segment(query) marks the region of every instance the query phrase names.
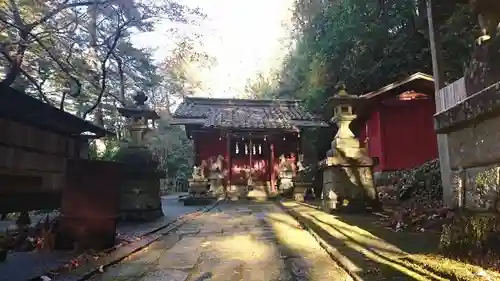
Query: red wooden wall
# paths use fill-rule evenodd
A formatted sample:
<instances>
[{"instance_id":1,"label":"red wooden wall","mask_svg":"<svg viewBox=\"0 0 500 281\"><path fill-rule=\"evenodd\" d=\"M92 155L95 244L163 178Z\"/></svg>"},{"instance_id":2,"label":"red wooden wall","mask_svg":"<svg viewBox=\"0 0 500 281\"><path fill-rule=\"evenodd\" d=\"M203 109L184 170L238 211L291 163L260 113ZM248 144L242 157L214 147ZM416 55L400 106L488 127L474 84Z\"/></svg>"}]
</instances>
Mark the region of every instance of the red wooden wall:
<instances>
[{"instance_id":1,"label":"red wooden wall","mask_svg":"<svg viewBox=\"0 0 500 281\"><path fill-rule=\"evenodd\" d=\"M359 136L360 144L368 149L368 155L372 157L379 157L380 164L374 167L374 171L379 171L384 165L383 160L383 150L381 134L381 130L380 115L379 111L373 111L370 116L370 117L361 127Z\"/></svg>"},{"instance_id":2,"label":"red wooden wall","mask_svg":"<svg viewBox=\"0 0 500 281\"><path fill-rule=\"evenodd\" d=\"M201 160L207 160L211 157L216 157L220 155L224 156L225 160L227 160L227 145L225 136L222 136L216 131L212 132L198 132L194 137L196 149L195 154L197 158L196 161L198 165L201 163Z\"/></svg>"},{"instance_id":3,"label":"red wooden wall","mask_svg":"<svg viewBox=\"0 0 500 281\"><path fill-rule=\"evenodd\" d=\"M438 154L437 145L437 138L434 131L433 118L435 107L433 99L429 99L402 101L392 99L381 103L373 112L370 117L361 128L360 137L361 144L363 144L367 134L368 138L368 152L370 156L379 158L379 165L374 167L374 171L385 171L406 169L415 167L420 165L427 161L437 158Z\"/></svg>"},{"instance_id":4,"label":"red wooden wall","mask_svg":"<svg viewBox=\"0 0 500 281\"><path fill-rule=\"evenodd\" d=\"M287 134L285 135L277 135L268 137L265 141L261 139L263 145L264 155L258 156L254 156L252 159L255 165L258 162L264 166L261 170L265 171L258 177L262 180L270 180L275 183L276 172L272 172L279 163L279 157L283 154L288 158L293 153L298 157L298 143L297 135ZM196 132L193 136L195 148L196 165L200 165L202 160L207 160L211 157L216 158L219 154L225 157L225 163L227 166L229 157L228 152L231 153L228 149L226 139L218 130L212 130L214 131ZM249 165L249 155L235 157L231 159L231 168L238 166L244 167ZM246 180L240 182L238 175L231 173L231 184L246 184ZM274 157L270 156L271 146L273 147ZM232 144L229 149L234 149Z\"/></svg>"}]
</instances>

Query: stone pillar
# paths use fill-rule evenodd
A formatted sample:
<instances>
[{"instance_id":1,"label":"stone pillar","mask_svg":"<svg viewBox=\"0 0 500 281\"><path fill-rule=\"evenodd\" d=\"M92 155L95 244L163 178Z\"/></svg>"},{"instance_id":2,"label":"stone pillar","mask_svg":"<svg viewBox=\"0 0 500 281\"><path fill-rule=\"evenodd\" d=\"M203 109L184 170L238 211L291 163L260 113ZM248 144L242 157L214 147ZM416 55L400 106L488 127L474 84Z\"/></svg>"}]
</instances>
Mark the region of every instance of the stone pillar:
<instances>
[{"instance_id":1,"label":"stone pillar","mask_svg":"<svg viewBox=\"0 0 500 281\"><path fill-rule=\"evenodd\" d=\"M374 184L372 171L373 161L367 154L366 150L362 148L349 127L350 123L357 117L353 112L353 104L357 101L358 97L349 94L343 89L329 100L333 104L334 110L334 114L331 122L336 123L339 129L331 144L331 149L327 152L326 159L320 163L323 170L323 181L322 204L323 209L327 211L341 210L356 211L362 211L368 208L374 208L378 207L378 199Z\"/></svg>"},{"instance_id":2,"label":"stone pillar","mask_svg":"<svg viewBox=\"0 0 500 281\"><path fill-rule=\"evenodd\" d=\"M147 121L144 117L132 117L129 122L128 129L130 133L130 145L135 146L143 146L143 135L147 128L148 130Z\"/></svg>"}]
</instances>

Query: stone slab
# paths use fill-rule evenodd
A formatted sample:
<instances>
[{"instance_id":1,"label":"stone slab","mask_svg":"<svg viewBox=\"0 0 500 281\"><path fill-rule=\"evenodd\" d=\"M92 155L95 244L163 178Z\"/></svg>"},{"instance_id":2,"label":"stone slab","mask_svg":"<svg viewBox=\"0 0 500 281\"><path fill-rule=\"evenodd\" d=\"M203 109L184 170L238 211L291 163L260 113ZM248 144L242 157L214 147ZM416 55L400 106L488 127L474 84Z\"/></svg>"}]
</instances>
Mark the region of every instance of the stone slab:
<instances>
[{"instance_id":1,"label":"stone slab","mask_svg":"<svg viewBox=\"0 0 500 281\"><path fill-rule=\"evenodd\" d=\"M199 233L201 231L197 228L194 228L190 229L180 229L176 231L176 234L184 236L187 235L187 236L191 235L195 235Z\"/></svg>"},{"instance_id":2,"label":"stone slab","mask_svg":"<svg viewBox=\"0 0 500 281\"><path fill-rule=\"evenodd\" d=\"M244 262L240 260L225 260L227 261L223 261L217 265L214 269L214 271L212 277L209 281L225 281L240 280L240 276L241 276L244 264Z\"/></svg>"},{"instance_id":3,"label":"stone slab","mask_svg":"<svg viewBox=\"0 0 500 281\"><path fill-rule=\"evenodd\" d=\"M274 280L293 280L291 275L285 268L284 264L279 260L273 260L273 261L266 263L259 262L246 264L244 270L243 268L242 277L240 280L249 281Z\"/></svg>"},{"instance_id":4,"label":"stone slab","mask_svg":"<svg viewBox=\"0 0 500 281\"><path fill-rule=\"evenodd\" d=\"M145 276L142 278L138 279L138 281L185 281L189 278L189 273L183 272L185 271L166 269L159 269L161 270L156 270L149 273Z\"/></svg>"},{"instance_id":5,"label":"stone slab","mask_svg":"<svg viewBox=\"0 0 500 281\"><path fill-rule=\"evenodd\" d=\"M194 268L199 258L201 253L198 251L188 251L184 253L169 253L168 251L163 255L162 255L158 261L158 267L163 268L169 269L184 270L189 270Z\"/></svg>"}]
</instances>

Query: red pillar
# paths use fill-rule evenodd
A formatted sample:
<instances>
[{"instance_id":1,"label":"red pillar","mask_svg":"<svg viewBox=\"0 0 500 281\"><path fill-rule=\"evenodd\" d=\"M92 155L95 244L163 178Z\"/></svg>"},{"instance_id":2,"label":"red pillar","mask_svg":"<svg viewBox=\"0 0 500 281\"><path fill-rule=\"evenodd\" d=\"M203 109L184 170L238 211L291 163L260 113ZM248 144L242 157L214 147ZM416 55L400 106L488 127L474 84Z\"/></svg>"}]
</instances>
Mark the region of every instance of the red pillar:
<instances>
[{"instance_id":1,"label":"red pillar","mask_svg":"<svg viewBox=\"0 0 500 281\"><path fill-rule=\"evenodd\" d=\"M226 162L227 166L226 185L226 194L231 185L231 138L230 133L228 130L226 133Z\"/></svg>"}]
</instances>

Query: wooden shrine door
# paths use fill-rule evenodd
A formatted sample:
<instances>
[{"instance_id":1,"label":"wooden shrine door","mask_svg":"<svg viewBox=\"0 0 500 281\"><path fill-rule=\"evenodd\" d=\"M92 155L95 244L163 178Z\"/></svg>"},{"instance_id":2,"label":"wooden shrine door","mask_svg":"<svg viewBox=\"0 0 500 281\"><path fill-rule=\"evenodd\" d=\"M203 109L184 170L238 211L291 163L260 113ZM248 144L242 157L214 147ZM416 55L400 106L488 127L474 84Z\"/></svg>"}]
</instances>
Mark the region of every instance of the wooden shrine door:
<instances>
[{"instance_id":1,"label":"wooden shrine door","mask_svg":"<svg viewBox=\"0 0 500 281\"><path fill-rule=\"evenodd\" d=\"M238 185L248 185L250 182L250 175L252 175L252 185L265 184L270 180L270 152L269 145L263 138L251 139L244 139L231 139L231 171L230 175L231 179L231 184Z\"/></svg>"}]
</instances>

